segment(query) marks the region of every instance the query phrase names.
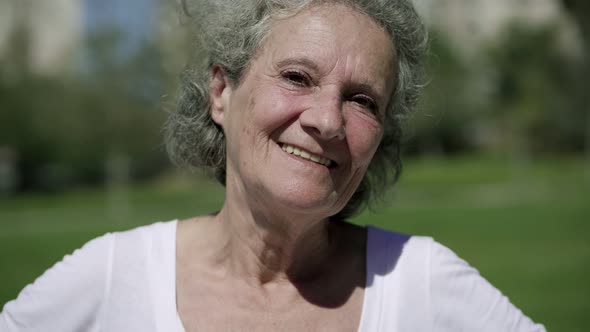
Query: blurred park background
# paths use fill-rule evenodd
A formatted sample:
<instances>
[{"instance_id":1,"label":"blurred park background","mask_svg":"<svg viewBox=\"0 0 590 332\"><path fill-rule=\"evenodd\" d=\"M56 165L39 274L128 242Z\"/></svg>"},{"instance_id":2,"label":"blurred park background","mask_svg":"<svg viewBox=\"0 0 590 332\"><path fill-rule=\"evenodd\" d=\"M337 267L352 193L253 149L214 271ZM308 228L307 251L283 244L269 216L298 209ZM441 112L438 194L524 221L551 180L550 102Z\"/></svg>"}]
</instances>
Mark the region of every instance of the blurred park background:
<instances>
[{"instance_id":1,"label":"blurred park background","mask_svg":"<svg viewBox=\"0 0 590 332\"><path fill-rule=\"evenodd\" d=\"M396 188L380 206L355 218L353 222L376 225L392 230L433 236L465 258L534 320L544 323L549 331L584 331L590 307L590 92L587 81L590 76L590 1L578 0L414 0L430 30L432 43L428 63L429 82L417 111L405 124L404 174ZM0 307L55 262L90 239L110 231L123 230L161 220L171 220L217 210L223 200L223 189L202 173L178 170L169 164L163 146L161 129L167 112L173 110L179 76L190 54L192 39L172 0L0 0Z\"/></svg>"}]
</instances>

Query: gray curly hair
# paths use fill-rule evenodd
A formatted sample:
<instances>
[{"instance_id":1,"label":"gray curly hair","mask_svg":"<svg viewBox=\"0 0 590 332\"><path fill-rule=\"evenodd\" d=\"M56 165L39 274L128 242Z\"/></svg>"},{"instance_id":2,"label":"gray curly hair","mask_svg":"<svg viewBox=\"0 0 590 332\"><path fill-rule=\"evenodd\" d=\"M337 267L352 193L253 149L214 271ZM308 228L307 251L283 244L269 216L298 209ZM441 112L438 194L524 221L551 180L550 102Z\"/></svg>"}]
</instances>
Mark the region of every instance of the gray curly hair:
<instances>
[{"instance_id":1,"label":"gray curly hair","mask_svg":"<svg viewBox=\"0 0 590 332\"><path fill-rule=\"evenodd\" d=\"M167 150L172 161L179 166L212 169L217 180L225 186L226 166L225 138L222 129L211 119L208 89L210 77L210 67L215 64L223 68L232 82L238 85L251 60L263 42L271 27L273 20L290 16L312 6L336 3L343 4L361 12L372 18L389 33L397 54L397 76L396 85L384 119L384 136L361 183L345 207L333 217L340 219L345 219L357 213L374 200L381 197L386 190L396 182L401 172L400 146L401 142L401 121L413 108L423 84L423 57L427 48L427 33L410 0L216 0L181 0L184 12L195 25L197 51L194 62L189 65L183 76L176 112L170 113L165 130Z\"/></svg>"}]
</instances>

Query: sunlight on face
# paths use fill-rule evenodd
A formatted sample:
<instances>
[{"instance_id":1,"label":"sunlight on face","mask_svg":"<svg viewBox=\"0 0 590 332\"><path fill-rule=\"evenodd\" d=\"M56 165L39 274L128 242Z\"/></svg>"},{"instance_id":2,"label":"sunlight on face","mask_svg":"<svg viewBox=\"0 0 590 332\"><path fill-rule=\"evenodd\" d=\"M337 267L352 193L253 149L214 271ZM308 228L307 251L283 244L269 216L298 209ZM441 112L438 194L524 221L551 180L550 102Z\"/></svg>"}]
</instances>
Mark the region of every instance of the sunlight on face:
<instances>
[{"instance_id":1,"label":"sunlight on face","mask_svg":"<svg viewBox=\"0 0 590 332\"><path fill-rule=\"evenodd\" d=\"M315 214L324 217L337 213L348 201L362 179L382 137L383 129L381 122L394 85L395 52L388 33L369 17L342 5L326 5L308 9L292 17L275 21L262 47L251 63L240 84L227 93L223 119L217 121L224 129L227 141L227 157L228 191L235 190L246 193L249 199L269 203L286 211Z\"/></svg>"}]
</instances>

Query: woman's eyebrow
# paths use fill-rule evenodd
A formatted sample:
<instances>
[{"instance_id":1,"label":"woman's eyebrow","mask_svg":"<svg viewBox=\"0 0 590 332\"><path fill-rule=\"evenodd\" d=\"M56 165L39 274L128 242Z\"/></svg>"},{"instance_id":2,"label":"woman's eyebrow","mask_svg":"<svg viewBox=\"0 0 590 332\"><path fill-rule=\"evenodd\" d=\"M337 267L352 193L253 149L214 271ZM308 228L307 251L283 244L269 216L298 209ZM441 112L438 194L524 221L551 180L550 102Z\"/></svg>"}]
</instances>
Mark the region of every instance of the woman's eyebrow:
<instances>
[{"instance_id":1,"label":"woman's eyebrow","mask_svg":"<svg viewBox=\"0 0 590 332\"><path fill-rule=\"evenodd\" d=\"M276 67L281 68L286 67L292 65L297 65L306 67L312 70L312 71L319 72L319 66L312 60L306 57L297 57L295 58L287 58L277 62Z\"/></svg>"},{"instance_id":2,"label":"woman's eyebrow","mask_svg":"<svg viewBox=\"0 0 590 332\"><path fill-rule=\"evenodd\" d=\"M374 97L375 98L382 98L381 93L378 92L371 84L367 83L356 83L358 84L353 84L351 85L360 91L368 94Z\"/></svg>"}]
</instances>

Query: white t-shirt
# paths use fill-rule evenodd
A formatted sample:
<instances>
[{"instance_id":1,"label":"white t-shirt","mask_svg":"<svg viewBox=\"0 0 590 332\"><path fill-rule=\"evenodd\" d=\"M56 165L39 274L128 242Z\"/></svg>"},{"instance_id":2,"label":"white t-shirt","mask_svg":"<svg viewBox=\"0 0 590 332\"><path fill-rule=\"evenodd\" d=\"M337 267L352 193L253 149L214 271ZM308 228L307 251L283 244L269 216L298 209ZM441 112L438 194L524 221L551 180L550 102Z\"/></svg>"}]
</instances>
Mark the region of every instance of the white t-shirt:
<instances>
[{"instance_id":1,"label":"white t-shirt","mask_svg":"<svg viewBox=\"0 0 590 332\"><path fill-rule=\"evenodd\" d=\"M107 234L91 241L48 270L33 283L25 287L16 299L7 303L0 314L0 332L17 331L139 331L180 332L184 330L176 308L175 294L176 220L142 227L125 232ZM508 299L481 277L478 272L445 247L426 237L409 236L369 227L367 251L367 282L359 332L386 331L446 331L453 332L468 331L489 332L510 331L546 331L542 325L535 324L510 303Z\"/></svg>"}]
</instances>

